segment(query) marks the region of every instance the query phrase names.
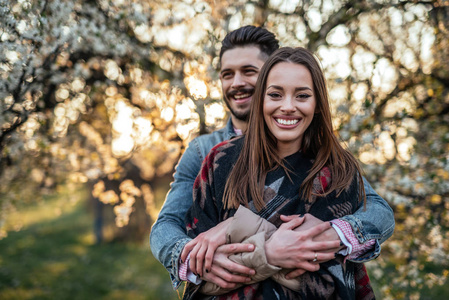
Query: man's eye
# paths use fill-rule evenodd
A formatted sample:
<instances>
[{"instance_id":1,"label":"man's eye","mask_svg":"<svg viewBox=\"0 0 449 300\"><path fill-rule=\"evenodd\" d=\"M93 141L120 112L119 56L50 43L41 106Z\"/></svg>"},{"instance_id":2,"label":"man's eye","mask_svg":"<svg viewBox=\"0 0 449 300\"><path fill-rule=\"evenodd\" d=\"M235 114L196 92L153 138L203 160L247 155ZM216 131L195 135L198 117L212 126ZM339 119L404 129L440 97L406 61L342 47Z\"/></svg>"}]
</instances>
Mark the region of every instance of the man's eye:
<instances>
[{"instance_id":1,"label":"man's eye","mask_svg":"<svg viewBox=\"0 0 449 300\"><path fill-rule=\"evenodd\" d=\"M246 70L245 73L247 75L252 75L258 73L254 70Z\"/></svg>"},{"instance_id":2,"label":"man's eye","mask_svg":"<svg viewBox=\"0 0 449 300\"><path fill-rule=\"evenodd\" d=\"M222 78L227 79L228 79L232 77L232 73L222 73Z\"/></svg>"}]
</instances>

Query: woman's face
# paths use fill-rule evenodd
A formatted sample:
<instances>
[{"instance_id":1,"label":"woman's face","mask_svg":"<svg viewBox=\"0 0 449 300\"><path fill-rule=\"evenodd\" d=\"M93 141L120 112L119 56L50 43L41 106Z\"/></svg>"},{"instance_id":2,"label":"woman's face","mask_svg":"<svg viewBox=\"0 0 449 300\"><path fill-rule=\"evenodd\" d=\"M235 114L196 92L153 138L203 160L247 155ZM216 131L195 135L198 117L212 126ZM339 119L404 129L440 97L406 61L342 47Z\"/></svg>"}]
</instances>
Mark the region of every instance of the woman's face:
<instances>
[{"instance_id":1,"label":"woman's face","mask_svg":"<svg viewBox=\"0 0 449 300\"><path fill-rule=\"evenodd\" d=\"M281 157L285 157L298 151L300 147L304 133L312 122L315 112L316 102L312 77L308 69L303 65L287 62L282 62L275 65L270 71L268 75L264 97L263 109L264 119L270 132L274 135L277 140L277 148Z\"/></svg>"}]
</instances>

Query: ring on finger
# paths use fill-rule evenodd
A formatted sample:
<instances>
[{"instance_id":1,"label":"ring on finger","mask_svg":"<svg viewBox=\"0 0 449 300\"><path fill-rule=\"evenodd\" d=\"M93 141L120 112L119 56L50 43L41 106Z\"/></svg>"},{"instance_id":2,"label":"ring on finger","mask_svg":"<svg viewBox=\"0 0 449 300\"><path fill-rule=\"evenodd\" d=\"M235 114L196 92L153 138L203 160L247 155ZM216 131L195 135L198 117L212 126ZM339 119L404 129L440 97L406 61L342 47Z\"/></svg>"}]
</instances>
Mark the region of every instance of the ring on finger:
<instances>
[{"instance_id":1,"label":"ring on finger","mask_svg":"<svg viewBox=\"0 0 449 300\"><path fill-rule=\"evenodd\" d=\"M315 256L312 262L316 262L318 259L318 254L319 253L315 252Z\"/></svg>"}]
</instances>

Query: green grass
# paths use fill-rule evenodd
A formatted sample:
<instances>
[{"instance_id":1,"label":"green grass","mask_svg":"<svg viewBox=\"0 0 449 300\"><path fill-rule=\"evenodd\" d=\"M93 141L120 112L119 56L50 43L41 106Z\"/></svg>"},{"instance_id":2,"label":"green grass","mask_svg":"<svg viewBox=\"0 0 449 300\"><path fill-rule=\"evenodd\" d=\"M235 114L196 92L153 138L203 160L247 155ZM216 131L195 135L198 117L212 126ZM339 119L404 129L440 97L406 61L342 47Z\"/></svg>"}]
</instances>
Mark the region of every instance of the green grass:
<instances>
[{"instance_id":1,"label":"green grass","mask_svg":"<svg viewBox=\"0 0 449 300\"><path fill-rule=\"evenodd\" d=\"M147 240L143 244L135 243L117 243L95 244L93 232L93 215L87 208L86 202L76 199L87 199L86 192L81 189L76 194L63 191L36 204L19 208L17 212L9 214L7 222L8 236L0 241L0 300L17 299L80 299L84 300L97 299L125 299L172 300L179 299L178 293L172 289L168 273L152 255ZM449 291L447 283L429 288L425 287L418 291L420 299L446 299ZM382 285L387 285L391 275L398 272L392 264L387 264L383 271L386 276L377 279L369 272L377 298L384 299L381 289ZM426 263L425 270L439 275L445 267ZM397 289L394 299L408 299L407 295L413 291ZM383 257L389 254L385 251Z\"/></svg>"},{"instance_id":2,"label":"green grass","mask_svg":"<svg viewBox=\"0 0 449 300\"><path fill-rule=\"evenodd\" d=\"M21 229L9 233L8 237L0 240L0 299L149 299L178 299L178 293L172 289L168 273L152 255L147 242L143 244L128 244L115 243L96 245L92 231L93 217L81 202L74 204L63 200L64 196L59 195L59 199L55 197L11 216L8 221Z\"/></svg>"}]
</instances>

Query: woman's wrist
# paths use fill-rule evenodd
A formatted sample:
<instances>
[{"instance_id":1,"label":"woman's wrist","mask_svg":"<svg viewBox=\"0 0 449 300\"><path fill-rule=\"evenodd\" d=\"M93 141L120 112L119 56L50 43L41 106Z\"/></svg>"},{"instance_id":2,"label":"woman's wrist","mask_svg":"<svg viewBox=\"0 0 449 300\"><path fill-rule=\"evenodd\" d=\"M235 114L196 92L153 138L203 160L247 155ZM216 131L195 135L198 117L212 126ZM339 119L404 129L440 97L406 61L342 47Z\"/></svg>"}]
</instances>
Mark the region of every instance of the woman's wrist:
<instances>
[{"instance_id":1,"label":"woman's wrist","mask_svg":"<svg viewBox=\"0 0 449 300\"><path fill-rule=\"evenodd\" d=\"M274 248L270 246L270 240L272 239L268 239L265 243L264 247L267 263L274 266L277 266L275 259L276 256L274 254L270 251Z\"/></svg>"}]
</instances>

